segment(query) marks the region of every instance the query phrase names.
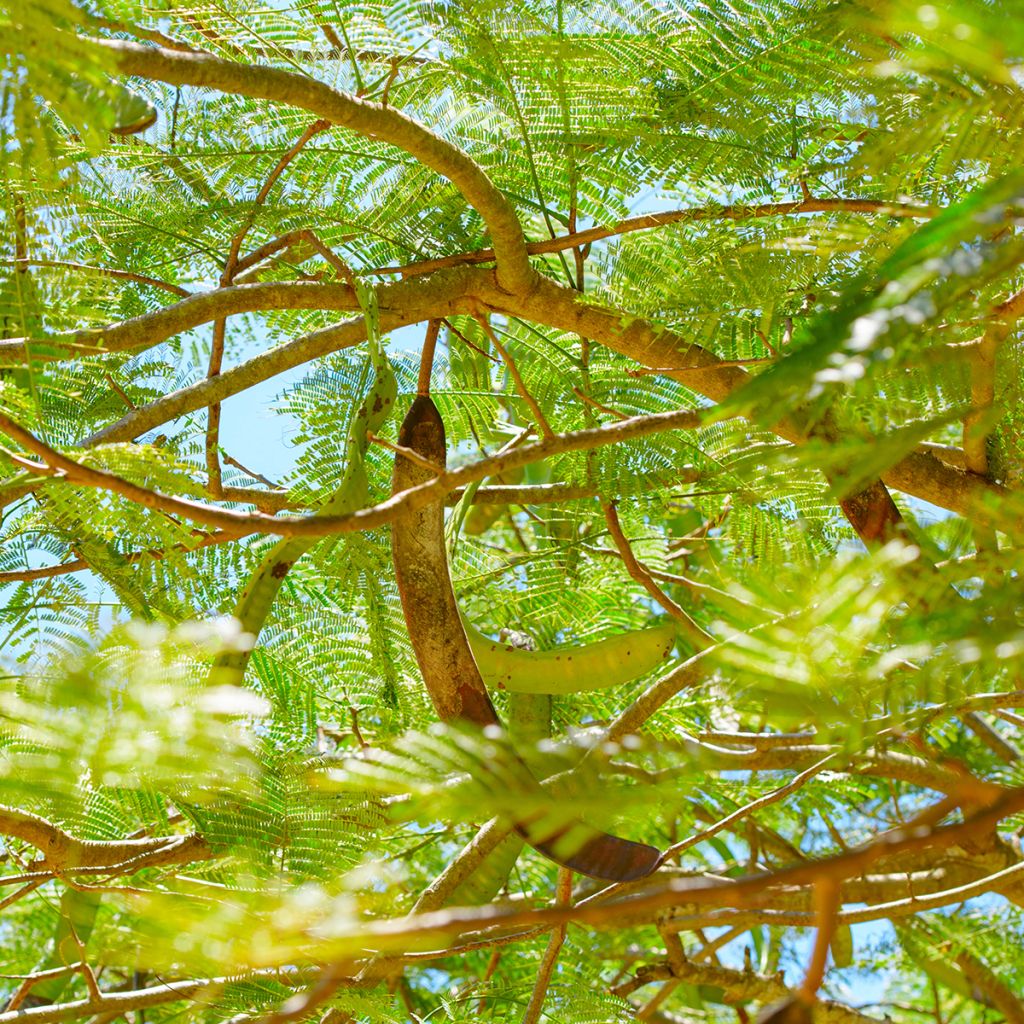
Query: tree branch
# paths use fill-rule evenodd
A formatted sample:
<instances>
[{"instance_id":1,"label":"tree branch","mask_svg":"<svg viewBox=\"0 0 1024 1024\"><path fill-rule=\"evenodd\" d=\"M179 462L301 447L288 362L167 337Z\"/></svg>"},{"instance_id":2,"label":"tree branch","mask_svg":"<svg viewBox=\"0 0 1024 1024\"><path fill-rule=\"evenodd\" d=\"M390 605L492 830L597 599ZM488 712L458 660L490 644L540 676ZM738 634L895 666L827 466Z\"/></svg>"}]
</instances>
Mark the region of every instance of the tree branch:
<instances>
[{"instance_id":1,"label":"tree branch","mask_svg":"<svg viewBox=\"0 0 1024 1024\"><path fill-rule=\"evenodd\" d=\"M956 963L972 986L976 987L990 999L994 1007L1005 1017L1007 1024L1024 1024L1024 1004L1008 985L981 961L966 951L962 951L956 955Z\"/></svg>"},{"instance_id":2,"label":"tree branch","mask_svg":"<svg viewBox=\"0 0 1024 1024\"><path fill-rule=\"evenodd\" d=\"M82 446L130 440L164 423L238 393L297 366L365 341L365 326L361 316L310 333L263 352L214 378L177 390L133 411L82 441ZM224 315L273 308L339 309L354 310L359 307L353 291L347 285L301 282L239 285L202 294L203 304L181 311L184 302L115 327L137 324L133 332L119 332L118 345L132 350L159 343L178 332ZM462 270L376 288L382 333L455 312L470 312L473 291L487 272Z\"/></svg>"},{"instance_id":3,"label":"tree branch","mask_svg":"<svg viewBox=\"0 0 1024 1024\"><path fill-rule=\"evenodd\" d=\"M510 293L526 292L537 277L529 262L523 230L514 207L469 156L397 110L343 93L311 78L280 69L233 62L200 53L177 51L120 40L91 40L93 46L111 55L122 73L178 85L205 87L305 109L330 123L398 147L450 180L486 222L493 244L499 284ZM91 41L78 39L79 46Z\"/></svg>"},{"instance_id":4,"label":"tree branch","mask_svg":"<svg viewBox=\"0 0 1024 1024\"><path fill-rule=\"evenodd\" d=\"M88 328L40 339L14 338L0 340L0 366L20 366L33 359L63 359L125 351L140 352L201 325L227 316L270 310L298 309L351 311L359 308L354 292L346 283L297 282L270 282L231 286L193 294L179 302L127 320L97 328Z\"/></svg>"},{"instance_id":5,"label":"tree branch","mask_svg":"<svg viewBox=\"0 0 1024 1024\"><path fill-rule=\"evenodd\" d=\"M587 450L669 430L696 430L702 423L702 413L686 410L644 416L542 440L441 474L417 486L401 492L372 507L344 516L276 517L260 513L246 514L150 490L106 471L87 467L59 453L0 412L0 429L28 450L44 459L43 465L18 460L36 472L63 477L71 483L108 490L143 506L182 517L212 528L228 531L238 537L260 532L283 536L316 537L372 529L394 520L400 513L421 508L461 486L565 452Z\"/></svg>"},{"instance_id":6,"label":"tree branch","mask_svg":"<svg viewBox=\"0 0 1024 1024\"><path fill-rule=\"evenodd\" d=\"M992 408L995 398L995 365L997 352L1017 321L1024 313L1024 289L999 304L993 309L982 337L967 349L970 353L972 411L964 420L963 447L965 464L968 470L983 476L988 474L987 431L981 429L981 422Z\"/></svg>"},{"instance_id":7,"label":"tree branch","mask_svg":"<svg viewBox=\"0 0 1024 1024\"><path fill-rule=\"evenodd\" d=\"M139 1010L192 998L201 993L249 978L264 977L276 980L305 973L294 969L278 968L243 975L165 982L149 988L122 992L104 992L98 1002L91 998L76 1000L66 1003L33 1007L0 1013L0 1024L53 1024L86 1016L111 1014L117 1016L133 1010Z\"/></svg>"},{"instance_id":8,"label":"tree branch","mask_svg":"<svg viewBox=\"0 0 1024 1024\"><path fill-rule=\"evenodd\" d=\"M564 923L553 929L547 946L537 971L537 979L528 1005L522 1019L522 1024L535 1024L540 1018L557 958L565 939L567 927ZM557 877L557 886L555 906L571 906L572 884L572 872L568 869L559 867Z\"/></svg>"},{"instance_id":9,"label":"tree branch","mask_svg":"<svg viewBox=\"0 0 1024 1024\"><path fill-rule=\"evenodd\" d=\"M27 258L16 260L8 259L0 260L0 265L9 266L25 265L75 270L114 279L147 285L181 297L188 297L191 293L181 286L145 275L125 270L87 265L69 261Z\"/></svg>"},{"instance_id":10,"label":"tree branch","mask_svg":"<svg viewBox=\"0 0 1024 1024\"><path fill-rule=\"evenodd\" d=\"M611 990L622 998L648 984L674 979L696 986L706 986L722 989L728 1002L739 1003L750 1001L767 1004L789 998L793 993L784 983L781 973L769 976L708 964L699 963L683 958L674 964L668 962L646 965L637 970L635 976ZM820 1024L867 1024L875 1019L836 1002L825 1000L816 1003L815 1020Z\"/></svg>"},{"instance_id":11,"label":"tree branch","mask_svg":"<svg viewBox=\"0 0 1024 1024\"><path fill-rule=\"evenodd\" d=\"M462 934L475 928L548 926L571 921L599 926L621 921L623 914L654 911L685 901L718 907L745 907L767 888L808 886L824 876L841 880L861 874L878 861L913 852L942 850L990 833L1004 818L1024 811L1024 787L1007 789L990 805L968 815L963 823L927 827L915 824L883 834L870 843L821 860L809 860L787 868L730 879L693 879L675 880L626 899L607 903L533 909L500 907L456 908L390 921L363 922L351 941L388 950L437 934Z\"/></svg>"},{"instance_id":12,"label":"tree branch","mask_svg":"<svg viewBox=\"0 0 1024 1024\"><path fill-rule=\"evenodd\" d=\"M577 293L542 279L529 297L513 300L496 286L488 271L463 268L432 278L418 278L377 289L383 331L455 312L473 313L476 302L484 301L493 309L587 337L645 365L678 368L680 381L715 401L723 399L750 379L740 367L723 367L713 354L667 329L639 318L624 319L624 312L577 302ZM139 349L223 315L272 308L356 308L354 293L346 285L292 282L237 286L197 295L160 311L93 331L83 331L45 342L28 342L29 350L74 350L76 346L90 351ZM213 380L183 389L138 409L85 440L84 445L132 438L162 423L236 393L289 368L360 341L364 336L361 321L351 320L267 351ZM884 483L980 523L992 522L992 499L1006 495L1005 489L974 474L962 472L930 454L919 451L907 455L883 474ZM19 366L27 356L25 340L0 341L0 366L5 364L4 353ZM798 443L807 435L792 418L780 421L774 429L782 437Z\"/></svg>"},{"instance_id":13,"label":"tree branch","mask_svg":"<svg viewBox=\"0 0 1024 1024\"><path fill-rule=\"evenodd\" d=\"M40 816L11 807L0 806L0 834L19 839L33 846L43 854L43 860L36 865L41 870L69 871L78 868L96 868L109 867L116 870L130 861L133 871L142 868L210 859L214 854L203 838L197 835L157 837L112 841L80 840Z\"/></svg>"},{"instance_id":14,"label":"tree branch","mask_svg":"<svg viewBox=\"0 0 1024 1024\"><path fill-rule=\"evenodd\" d=\"M648 570L636 558L620 524L615 503L611 502L604 505L605 517L609 532L617 548L630 577L640 584L661 607L680 623L681 627L690 641L699 651L716 644L716 639L700 627L676 602L671 599L655 581Z\"/></svg>"},{"instance_id":15,"label":"tree branch","mask_svg":"<svg viewBox=\"0 0 1024 1024\"><path fill-rule=\"evenodd\" d=\"M825 769L834 759L836 755L830 754L798 774L786 784L749 802L710 826L669 847L664 854L665 860L675 857L690 848L731 826L753 813L782 799L801 788L805 783Z\"/></svg>"},{"instance_id":16,"label":"tree branch","mask_svg":"<svg viewBox=\"0 0 1024 1024\"><path fill-rule=\"evenodd\" d=\"M644 365L677 368L667 374L716 402L723 400L751 379L741 367L723 367L713 354L665 327L589 302L580 302L576 292L543 278L529 296L509 301L496 292L483 290L480 297L498 311L517 316L570 333L584 336ZM961 472L928 454L913 452L882 473L882 480L889 486L932 502L976 522L992 522L992 499L1006 494L1006 489L980 479L975 475ZM771 428L782 438L797 443L807 440L808 432L795 415L782 419Z\"/></svg>"}]
</instances>

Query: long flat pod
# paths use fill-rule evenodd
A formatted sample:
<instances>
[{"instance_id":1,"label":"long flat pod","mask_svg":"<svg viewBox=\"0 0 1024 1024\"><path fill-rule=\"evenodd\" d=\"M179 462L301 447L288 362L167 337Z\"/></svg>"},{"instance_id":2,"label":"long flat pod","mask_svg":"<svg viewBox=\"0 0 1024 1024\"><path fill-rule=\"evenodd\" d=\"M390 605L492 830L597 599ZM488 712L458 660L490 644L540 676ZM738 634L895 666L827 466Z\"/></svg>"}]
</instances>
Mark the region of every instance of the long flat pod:
<instances>
[{"instance_id":1,"label":"long flat pod","mask_svg":"<svg viewBox=\"0 0 1024 1024\"><path fill-rule=\"evenodd\" d=\"M378 431L393 411L398 390L394 371L387 357L379 328L379 315L375 293L370 289L359 287L357 292L365 317L370 362L373 372L371 387L365 398L357 401L351 419L346 445L346 468L339 487L318 510L317 514L327 516L349 514L365 504L368 494L368 483L364 463L371 433ZM266 553L237 600L233 613L244 632L258 639L283 583L292 566L319 541L313 537L293 537L280 539ZM252 651L233 651L220 655L214 662L213 671L218 682L241 685Z\"/></svg>"},{"instance_id":2,"label":"long flat pod","mask_svg":"<svg viewBox=\"0 0 1024 1024\"><path fill-rule=\"evenodd\" d=\"M472 652L481 675L487 685L522 694L566 694L602 690L625 683L644 675L669 658L677 640L677 626L672 622L618 634L590 644L544 651L529 651L488 637L464 620L464 625Z\"/></svg>"},{"instance_id":3,"label":"long flat pod","mask_svg":"<svg viewBox=\"0 0 1024 1024\"><path fill-rule=\"evenodd\" d=\"M398 519L393 526L392 543L396 576L411 642L427 689L441 721L467 720L483 727L501 725L475 661L459 613L450 577L444 534L443 503L437 502ZM517 822L514 827L524 840L551 860L580 873L605 880L623 881L644 877L656 869L662 856L655 848L607 834L579 821L552 823L547 815L542 820ZM416 457L395 454L393 493L415 486L434 475L429 465L442 469L446 463L446 442L443 422L432 400L424 394L416 398L402 425L398 444Z\"/></svg>"}]
</instances>

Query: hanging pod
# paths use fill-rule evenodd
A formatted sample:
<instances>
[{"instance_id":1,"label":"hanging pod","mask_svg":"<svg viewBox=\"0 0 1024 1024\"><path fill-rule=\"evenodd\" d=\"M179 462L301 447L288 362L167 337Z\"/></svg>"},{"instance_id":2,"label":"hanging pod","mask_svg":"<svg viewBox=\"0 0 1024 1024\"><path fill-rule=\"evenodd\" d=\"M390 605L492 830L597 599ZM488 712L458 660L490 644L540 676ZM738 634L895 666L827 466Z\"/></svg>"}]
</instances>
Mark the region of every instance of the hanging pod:
<instances>
[{"instance_id":1,"label":"hanging pod","mask_svg":"<svg viewBox=\"0 0 1024 1024\"><path fill-rule=\"evenodd\" d=\"M458 610L450 576L445 542L443 502L439 501L401 516L392 526L392 546L396 576L409 635L426 686L439 718L445 722L464 720L482 727L501 726L478 668ZM524 840L552 861L579 873L610 881L626 881L646 876L657 868L662 857L658 849L602 832L578 820L553 822L550 814L532 820L516 821L514 827ZM446 441L443 420L429 396L417 396L401 427L398 444L418 456L416 461L399 453L395 457L392 493L404 491L434 477L431 465L441 472L446 464Z\"/></svg>"}]
</instances>

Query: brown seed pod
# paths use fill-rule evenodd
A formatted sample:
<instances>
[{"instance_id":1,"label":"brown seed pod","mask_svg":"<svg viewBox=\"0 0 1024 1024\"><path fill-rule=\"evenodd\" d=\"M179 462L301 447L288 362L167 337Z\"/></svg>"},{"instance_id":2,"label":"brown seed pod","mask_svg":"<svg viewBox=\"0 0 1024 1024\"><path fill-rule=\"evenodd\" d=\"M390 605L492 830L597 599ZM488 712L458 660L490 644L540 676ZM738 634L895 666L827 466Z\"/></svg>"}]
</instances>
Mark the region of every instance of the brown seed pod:
<instances>
[{"instance_id":1,"label":"brown seed pod","mask_svg":"<svg viewBox=\"0 0 1024 1024\"><path fill-rule=\"evenodd\" d=\"M437 502L399 518L392 527L392 546L396 576L410 638L428 692L441 721L467 720L482 727L501 725L474 659L458 611L449 571L444 534L443 502ZM554 824L546 817L542 820L517 822L515 828L525 841L554 862L580 873L611 881L633 880L652 873L662 858L655 848L609 835L579 821ZM441 470L446 464L445 426L431 398L418 396L402 424L398 443ZM432 478L425 465L399 454L394 459L393 494Z\"/></svg>"}]
</instances>

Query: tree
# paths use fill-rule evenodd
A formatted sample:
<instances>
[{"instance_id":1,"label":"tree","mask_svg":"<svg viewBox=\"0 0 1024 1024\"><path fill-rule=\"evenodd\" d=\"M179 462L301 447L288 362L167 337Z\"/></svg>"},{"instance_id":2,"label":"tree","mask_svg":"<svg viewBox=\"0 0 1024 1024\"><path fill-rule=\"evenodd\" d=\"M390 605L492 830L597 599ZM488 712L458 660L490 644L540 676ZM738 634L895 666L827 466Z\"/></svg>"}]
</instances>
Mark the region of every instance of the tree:
<instances>
[{"instance_id":1,"label":"tree","mask_svg":"<svg viewBox=\"0 0 1024 1024\"><path fill-rule=\"evenodd\" d=\"M4 633L2 806L5 1024L16 1021L199 1020L732 1020L783 1000L778 1019L862 1020L1023 1021L1021 723L1020 382L1024 189L1021 12L1012 0L686 3L287 3L18 0L0 5L3 197L0 619ZM491 712L445 711L436 689L470 684L430 667L427 644L468 644L506 731L480 728ZM658 870L631 881L611 861L584 877L580 820L660 851ZM464 627L396 587L392 539L401 571L451 573ZM444 422L448 457L410 454L412 398L429 393ZM269 401L292 433L280 450L241 444Z\"/></svg>"}]
</instances>

